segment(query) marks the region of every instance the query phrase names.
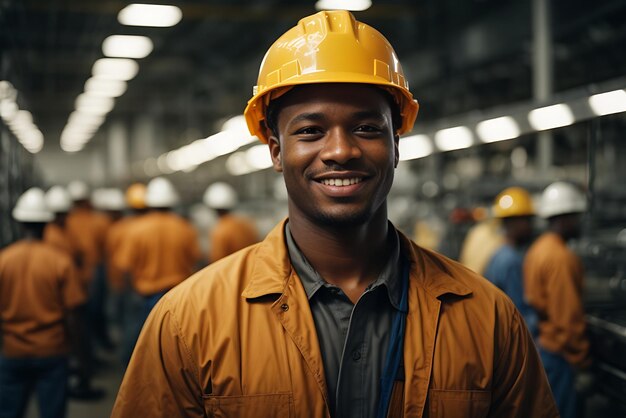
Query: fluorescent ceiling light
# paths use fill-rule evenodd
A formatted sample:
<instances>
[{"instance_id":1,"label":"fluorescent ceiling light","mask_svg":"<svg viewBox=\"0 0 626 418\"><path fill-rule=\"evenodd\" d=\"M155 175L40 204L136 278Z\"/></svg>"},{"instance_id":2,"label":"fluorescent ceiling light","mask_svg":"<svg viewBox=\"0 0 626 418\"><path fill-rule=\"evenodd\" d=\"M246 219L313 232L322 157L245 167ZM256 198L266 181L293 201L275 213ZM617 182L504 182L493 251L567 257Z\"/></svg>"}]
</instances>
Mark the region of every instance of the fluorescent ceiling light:
<instances>
[{"instance_id":1,"label":"fluorescent ceiling light","mask_svg":"<svg viewBox=\"0 0 626 418\"><path fill-rule=\"evenodd\" d=\"M255 170L249 166L248 163L245 152L236 152L229 156L226 162L226 166L227 170L231 175L236 176L247 174Z\"/></svg>"},{"instance_id":2,"label":"fluorescent ceiling light","mask_svg":"<svg viewBox=\"0 0 626 418\"><path fill-rule=\"evenodd\" d=\"M91 95L99 96L114 97L112 98L118 97L125 93L127 89L127 83L122 80L118 80L96 77L92 77L87 80L84 88L85 92Z\"/></svg>"},{"instance_id":3,"label":"fluorescent ceiling light","mask_svg":"<svg viewBox=\"0 0 626 418\"><path fill-rule=\"evenodd\" d=\"M414 135L409 137L400 138L399 145L399 149L400 161L413 160L411 159L423 158L433 153L433 146L429 137L425 135Z\"/></svg>"},{"instance_id":4,"label":"fluorescent ceiling light","mask_svg":"<svg viewBox=\"0 0 626 418\"><path fill-rule=\"evenodd\" d=\"M541 131L571 125L575 121L571 110L569 106L564 104L557 104L554 105L536 109L529 112L528 119L532 127L536 130Z\"/></svg>"},{"instance_id":5,"label":"fluorescent ceiling light","mask_svg":"<svg viewBox=\"0 0 626 418\"><path fill-rule=\"evenodd\" d=\"M83 149L84 145L80 144L74 145L76 144L69 144L61 142L61 149L66 152L71 153L80 151Z\"/></svg>"},{"instance_id":6,"label":"fluorescent ceiling light","mask_svg":"<svg viewBox=\"0 0 626 418\"><path fill-rule=\"evenodd\" d=\"M20 110L15 113L14 117L9 121L10 128L18 129L22 127L29 126L33 124L33 120L32 115L29 111L25 110Z\"/></svg>"},{"instance_id":7,"label":"fluorescent ceiling light","mask_svg":"<svg viewBox=\"0 0 626 418\"><path fill-rule=\"evenodd\" d=\"M473 138L471 130L464 126L459 126L456 127L439 130L435 135L435 142L438 148L442 151L451 151L470 147L473 142Z\"/></svg>"},{"instance_id":8,"label":"fluorescent ceiling light","mask_svg":"<svg viewBox=\"0 0 626 418\"><path fill-rule=\"evenodd\" d=\"M0 101L7 100L11 101L15 101L17 97L17 91L9 81L4 80L0 80Z\"/></svg>"},{"instance_id":9,"label":"fluorescent ceiling light","mask_svg":"<svg viewBox=\"0 0 626 418\"><path fill-rule=\"evenodd\" d=\"M7 100L2 100L4 101L0 101L0 117L6 122L12 120L15 116L19 109L19 108L15 102Z\"/></svg>"},{"instance_id":10,"label":"fluorescent ceiling light","mask_svg":"<svg viewBox=\"0 0 626 418\"><path fill-rule=\"evenodd\" d=\"M129 35L112 35L103 40L102 49L104 55L109 57L128 58L132 58L139 59L144 58L152 52L153 48L153 43L150 38L145 36Z\"/></svg>"},{"instance_id":11,"label":"fluorescent ceiling light","mask_svg":"<svg viewBox=\"0 0 626 418\"><path fill-rule=\"evenodd\" d=\"M131 59L125 58L101 58L96 61L93 66L92 71L93 76L102 78L127 81L135 77L139 69L137 62Z\"/></svg>"},{"instance_id":12,"label":"fluorescent ceiling light","mask_svg":"<svg viewBox=\"0 0 626 418\"><path fill-rule=\"evenodd\" d=\"M68 125L77 126L99 126L105 121L105 116L96 114L85 113L78 111L73 111L70 115L68 119Z\"/></svg>"},{"instance_id":13,"label":"fluorescent ceiling light","mask_svg":"<svg viewBox=\"0 0 626 418\"><path fill-rule=\"evenodd\" d=\"M270 155L269 148L266 144L260 144L252 147L245 151L246 160L249 166L256 170L262 170L271 167L273 163Z\"/></svg>"},{"instance_id":14,"label":"fluorescent ceiling light","mask_svg":"<svg viewBox=\"0 0 626 418\"><path fill-rule=\"evenodd\" d=\"M130 4L120 11L118 15L118 22L124 25L135 26L164 27L170 27L176 25L182 18L182 13L181 9L175 6L169 5L141 4Z\"/></svg>"},{"instance_id":15,"label":"fluorescent ceiling light","mask_svg":"<svg viewBox=\"0 0 626 418\"><path fill-rule=\"evenodd\" d=\"M113 109L114 105L114 101L112 98L103 96L97 96L86 93L81 93L77 98L75 104L76 110L82 113L96 114L103 115L109 112Z\"/></svg>"},{"instance_id":16,"label":"fluorescent ceiling light","mask_svg":"<svg viewBox=\"0 0 626 418\"><path fill-rule=\"evenodd\" d=\"M626 111L626 90L617 90L609 92L594 95L589 98L589 104L592 110L596 115L600 116L622 112Z\"/></svg>"},{"instance_id":17,"label":"fluorescent ceiling light","mask_svg":"<svg viewBox=\"0 0 626 418\"><path fill-rule=\"evenodd\" d=\"M362 11L368 9L372 4L371 0L318 0L315 5L316 10L339 10Z\"/></svg>"},{"instance_id":18,"label":"fluorescent ceiling light","mask_svg":"<svg viewBox=\"0 0 626 418\"><path fill-rule=\"evenodd\" d=\"M488 143L517 138L520 134L520 129L516 121L511 116L505 116L483 121L478 124L476 129L479 137L483 142Z\"/></svg>"}]
</instances>

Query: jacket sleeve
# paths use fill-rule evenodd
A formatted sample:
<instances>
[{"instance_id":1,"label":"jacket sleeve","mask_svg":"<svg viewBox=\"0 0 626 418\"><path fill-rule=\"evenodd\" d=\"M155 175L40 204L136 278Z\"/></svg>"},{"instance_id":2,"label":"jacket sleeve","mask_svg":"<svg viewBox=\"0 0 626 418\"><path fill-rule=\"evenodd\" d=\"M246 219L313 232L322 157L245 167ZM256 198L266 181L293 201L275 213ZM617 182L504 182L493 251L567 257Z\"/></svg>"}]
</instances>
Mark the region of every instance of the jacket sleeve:
<instances>
[{"instance_id":1,"label":"jacket sleeve","mask_svg":"<svg viewBox=\"0 0 626 418\"><path fill-rule=\"evenodd\" d=\"M543 367L531 337L522 320L517 310L513 310L508 316L510 320L504 320L499 324L495 342L496 346L492 395L492 403L488 417L523 418L527 417L542 418L553 418L559 416Z\"/></svg>"},{"instance_id":2,"label":"jacket sleeve","mask_svg":"<svg viewBox=\"0 0 626 418\"><path fill-rule=\"evenodd\" d=\"M193 362L191 353L182 335L175 315L168 307L168 302L164 297L151 313L143 328L118 394L111 417L115 418L160 417L166 418L177 417L205 417L201 389L199 382L197 366Z\"/></svg>"}]
</instances>

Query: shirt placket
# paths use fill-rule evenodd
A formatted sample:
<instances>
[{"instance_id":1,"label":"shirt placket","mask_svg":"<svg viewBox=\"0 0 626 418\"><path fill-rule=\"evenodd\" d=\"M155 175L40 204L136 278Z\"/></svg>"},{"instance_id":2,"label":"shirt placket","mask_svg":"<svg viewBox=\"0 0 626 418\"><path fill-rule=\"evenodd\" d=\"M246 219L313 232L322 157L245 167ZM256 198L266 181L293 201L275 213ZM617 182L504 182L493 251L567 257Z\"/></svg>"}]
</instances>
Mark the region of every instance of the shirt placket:
<instances>
[{"instance_id":1,"label":"shirt placket","mask_svg":"<svg viewBox=\"0 0 626 418\"><path fill-rule=\"evenodd\" d=\"M363 382L369 349L366 339L368 322L367 318L369 301L372 295L368 289L357 302L352 311L344 344L340 366L336 395L336 418L362 417L364 412L363 408L366 400L364 391L366 387Z\"/></svg>"}]
</instances>

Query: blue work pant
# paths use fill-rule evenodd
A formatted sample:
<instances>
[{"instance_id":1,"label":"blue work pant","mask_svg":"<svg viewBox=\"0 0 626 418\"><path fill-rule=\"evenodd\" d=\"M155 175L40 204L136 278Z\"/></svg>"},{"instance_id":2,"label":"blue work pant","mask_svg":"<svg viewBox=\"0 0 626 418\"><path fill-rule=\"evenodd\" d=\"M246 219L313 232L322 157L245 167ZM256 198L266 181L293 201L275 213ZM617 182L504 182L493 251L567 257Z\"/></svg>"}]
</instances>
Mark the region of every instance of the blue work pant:
<instances>
[{"instance_id":1,"label":"blue work pant","mask_svg":"<svg viewBox=\"0 0 626 418\"><path fill-rule=\"evenodd\" d=\"M24 416L29 399L34 391L36 394L41 418L64 418L66 413L68 378L68 365L66 356L39 358L8 358L0 356L0 418L20 418Z\"/></svg>"},{"instance_id":2,"label":"blue work pant","mask_svg":"<svg viewBox=\"0 0 626 418\"><path fill-rule=\"evenodd\" d=\"M573 367L560 355L549 352L539 347L539 351L541 359L549 381L552 392L558 407L561 418L576 418L577 414L576 406L577 404L577 396L574 383L575 375Z\"/></svg>"}]
</instances>

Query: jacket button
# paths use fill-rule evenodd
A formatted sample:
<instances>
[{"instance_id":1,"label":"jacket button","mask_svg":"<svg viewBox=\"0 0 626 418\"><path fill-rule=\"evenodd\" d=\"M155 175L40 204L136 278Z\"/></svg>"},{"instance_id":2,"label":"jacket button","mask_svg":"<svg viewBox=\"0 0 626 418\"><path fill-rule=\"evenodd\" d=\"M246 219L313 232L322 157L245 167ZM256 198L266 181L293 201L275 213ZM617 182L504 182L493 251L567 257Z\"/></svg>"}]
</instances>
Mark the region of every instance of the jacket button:
<instances>
[{"instance_id":1,"label":"jacket button","mask_svg":"<svg viewBox=\"0 0 626 418\"><path fill-rule=\"evenodd\" d=\"M359 350L355 350L351 352L352 356L352 360L356 362L360 360L361 356L361 354Z\"/></svg>"},{"instance_id":2,"label":"jacket button","mask_svg":"<svg viewBox=\"0 0 626 418\"><path fill-rule=\"evenodd\" d=\"M289 305L285 303L284 302L281 306L281 309L286 312L287 311L289 310Z\"/></svg>"}]
</instances>

